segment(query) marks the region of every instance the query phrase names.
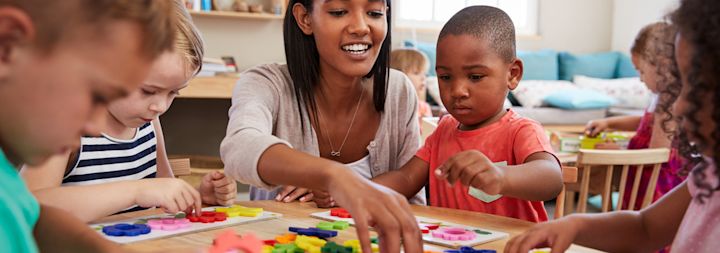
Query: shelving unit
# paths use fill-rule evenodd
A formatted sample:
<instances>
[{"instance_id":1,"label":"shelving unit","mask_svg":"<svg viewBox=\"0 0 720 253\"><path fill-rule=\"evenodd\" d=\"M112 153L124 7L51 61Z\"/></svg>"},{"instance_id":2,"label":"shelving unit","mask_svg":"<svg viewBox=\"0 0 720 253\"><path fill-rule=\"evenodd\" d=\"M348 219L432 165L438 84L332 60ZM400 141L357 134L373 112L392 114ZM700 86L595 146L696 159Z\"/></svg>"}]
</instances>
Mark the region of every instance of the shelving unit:
<instances>
[{"instance_id":1,"label":"shelving unit","mask_svg":"<svg viewBox=\"0 0 720 253\"><path fill-rule=\"evenodd\" d=\"M217 11L190 11L190 14L194 17L207 17L230 18L251 19L278 20L282 20L284 17L281 15L276 15L268 13L259 13L239 12Z\"/></svg>"}]
</instances>

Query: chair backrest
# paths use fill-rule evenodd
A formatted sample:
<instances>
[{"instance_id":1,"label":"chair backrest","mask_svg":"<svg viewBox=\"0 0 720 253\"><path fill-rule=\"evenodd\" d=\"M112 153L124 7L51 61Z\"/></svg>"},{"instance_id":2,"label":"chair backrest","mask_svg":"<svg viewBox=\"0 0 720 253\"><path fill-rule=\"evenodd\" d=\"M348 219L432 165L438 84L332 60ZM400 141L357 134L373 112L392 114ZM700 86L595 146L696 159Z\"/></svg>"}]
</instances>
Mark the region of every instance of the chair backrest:
<instances>
[{"instance_id":1,"label":"chair backrest","mask_svg":"<svg viewBox=\"0 0 720 253\"><path fill-rule=\"evenodd\" d=\"M577 167L569 167L563 166L561 169L563 182L563 186L562 190L556 199L556 206L554 214L555 219L561 218L564 215L565 203L566 184L577 183L578 171Z\"/></svg>"},{"instance_id":2,"label":"chair backrest","mask_svg":"<svg viewBox=\"0 0 720 253\"><path fill-rule=\"evenodd\" d=\"M627 182L628 172L631 167L635 170L635 174L630 195L629 210L634 208L639 189L644 167L650 165L652 166L652 172L645 193L641 208L646 207L652 202L660 170L662 164L668 161L669 157L669 150L665 148L659 149L621 150L593 150L581 149L578 154L577 165L583 169L580 181L580 194L577 212L586 212L591 168L600 169L602 168L607 170L602 193L602 212L610 211L611 193L614 166L622 166L619 185L619 202L622 203L625 193L625 186ZM622 204L619 204L617 210L622 210Z\"/></svg>"},{"instance_id":3,"label":"chair backrest","mask_svg":"<svg viewBox=\"0 0 720 253\"><path fill-rule=\"evenodd\" d=\"M175 177L191 175L191 170L190 159L188 158L182 158L180 159L169 159L170 165L173 173Z\"/></svg>"}]
</instances>

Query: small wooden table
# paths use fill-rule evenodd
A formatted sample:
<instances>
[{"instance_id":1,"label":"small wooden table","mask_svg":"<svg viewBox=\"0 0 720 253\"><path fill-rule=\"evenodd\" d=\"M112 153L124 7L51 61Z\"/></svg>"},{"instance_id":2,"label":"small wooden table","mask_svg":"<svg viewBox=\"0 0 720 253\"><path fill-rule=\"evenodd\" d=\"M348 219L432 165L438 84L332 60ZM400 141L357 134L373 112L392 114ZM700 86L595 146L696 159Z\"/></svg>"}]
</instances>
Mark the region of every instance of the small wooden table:
<instances>
[{"instance_id":1,"label":"small wooden table","mask_svg":"<svg viewBox=\"0 0 720 253\"><path fill-rule=\"evenodd\" d=\"M281 203L273 201L244 201L236 204L251 207L260 207L273 212L282 213L283 217L277 219L233 226L224 229L232 229L241 234L251 232L263 239L271 239L280 234L287 233L290 226L305 227L315 227L320 220L310 217L311 213L327 210L316 208L313 203ZM416 215L428 217L456 223L470 225L488 229L506 232L514 236L520 234L531 227L533 223L525 221L487 214L451 209L415 205L411 207ZM191 233L172 237L139 242L125 245L127 249L142 251L161 251L171 252L192 249L208 249L216 235L223 229ZM98 222L110 222L160 213L160 210L147 210L117 215L105 218ZM504 239L477 246L476 249L494 249L501 253L509 238ZM332 239L332 241L341 242L351 239L357 239L354 229L350 228L339 233L338 237ZM575 245L567 252L600 252L595 250ZM426 249L441 252L446 248L429 244L425 244ZM373 237L375 232L371 232Z\"/></svg>"}]
</instances>

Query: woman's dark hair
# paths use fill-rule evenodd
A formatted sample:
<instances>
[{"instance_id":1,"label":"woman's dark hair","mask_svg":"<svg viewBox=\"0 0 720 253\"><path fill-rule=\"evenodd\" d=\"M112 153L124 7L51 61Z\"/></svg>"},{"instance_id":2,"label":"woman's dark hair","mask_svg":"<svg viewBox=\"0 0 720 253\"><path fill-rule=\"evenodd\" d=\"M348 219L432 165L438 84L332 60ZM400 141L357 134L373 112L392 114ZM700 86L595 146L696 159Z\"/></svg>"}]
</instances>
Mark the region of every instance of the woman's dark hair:
<instances>
[{"instance_id":1,"label":"woman's dark hair","mask_svg":"<svg viewBox=\"0 0 720 253\"><path fill-rule=\"evenodd\" d=\"M720 171L717 166L711 167L701 156L700 150L710 149L712 154L709 158L714 164L720 156L720 132L718 128L720 124L720 99L720 90L717 83L720 79L720 22L720 2L715 0L682 0L679 8L671 16L672 22L679 28L679 32L692 48L690 56L690 67L686 77L688 84L686 96L679 98L686 100L689 106L687 115L682 115L690 124L690 129L681 129L682 134L678 135L681 141L682 148L680 150L686 159L698 161L697 166L692 170L691 175L693 181L698 187L699 191L696 199L702 203L716 191L720 189L720 184L713 185L706 179L705 170L713 167L715 176L720 177ZM713 147L707 147L708 143L702 138L696 138L702 136L699 130L702 123L698 114L701 109L710 107L711 113L710 120L716 124L709 137L714 141ZM710 96L710 104L705 104L699 98ZM688 135L696 136L694 143L689 140Z\"/></svg>"},{"instance_id":2,"label":"woman's dark hair","mask_svg":"<svg viewBox=\"0 0 720 253\"><path fill-rule=\"evenodd\" d=\"M314 97L314 92L320 80L319 55L316 43L313 36L304 34L297 24L292 11L293 7L296 3L302 4L310 14L313 10L313 0L290 0L285 14L283 31L285 52L289 72L293 82L294 92L296 97L299 113L302 119L304 117L302 108L308 107L308 113L312 121L317 120L317 106ZM376 111L383 112L387 93L390 57L391 35L391 11L386 11L386 18L388 25L386 37L382 45L377 59L372 68L365 78L373 78L373 102ZM385 0L386 6L391 7L391 0Z\"/></svg>"}]
</instances>

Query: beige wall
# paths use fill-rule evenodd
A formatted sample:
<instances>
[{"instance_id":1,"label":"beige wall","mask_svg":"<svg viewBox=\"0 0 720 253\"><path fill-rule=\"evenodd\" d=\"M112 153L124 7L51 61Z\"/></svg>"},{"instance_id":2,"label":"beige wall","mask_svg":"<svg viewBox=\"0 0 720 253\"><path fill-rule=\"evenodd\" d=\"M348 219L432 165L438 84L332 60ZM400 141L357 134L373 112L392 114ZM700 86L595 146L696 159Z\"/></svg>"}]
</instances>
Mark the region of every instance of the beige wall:
<instances>
[{"instance_id":1,"label":"beige wall","mask_svg":"<svg viewBox=\"0 0 720 253\"><path fill-rule=\"evenodd\" d=\"M613 0L539 0L540 11L539 16L539 37L519 37L517 43L518 49L523 50L553 49L578 53L605 51L610 49L610 39L612 32ZM403 40L413 38L412 31L397 29L393 33L394 45L398 47ZM418 40L435 43L439 31L417 31L415 35Z\"/></svg>"},{"instance_id":2,"label":"beige wall","mask_svg":"<svg viewBox=\"0 0 720 253\"><path fill-rule=\"evenodd\" d=\"M663 20L665 15L677 7L679 0L615 0L614 6L613 19L612 48L614 50L628 52L636 35L642 27L650 23Z\"/></svg>"}]
</instances>

